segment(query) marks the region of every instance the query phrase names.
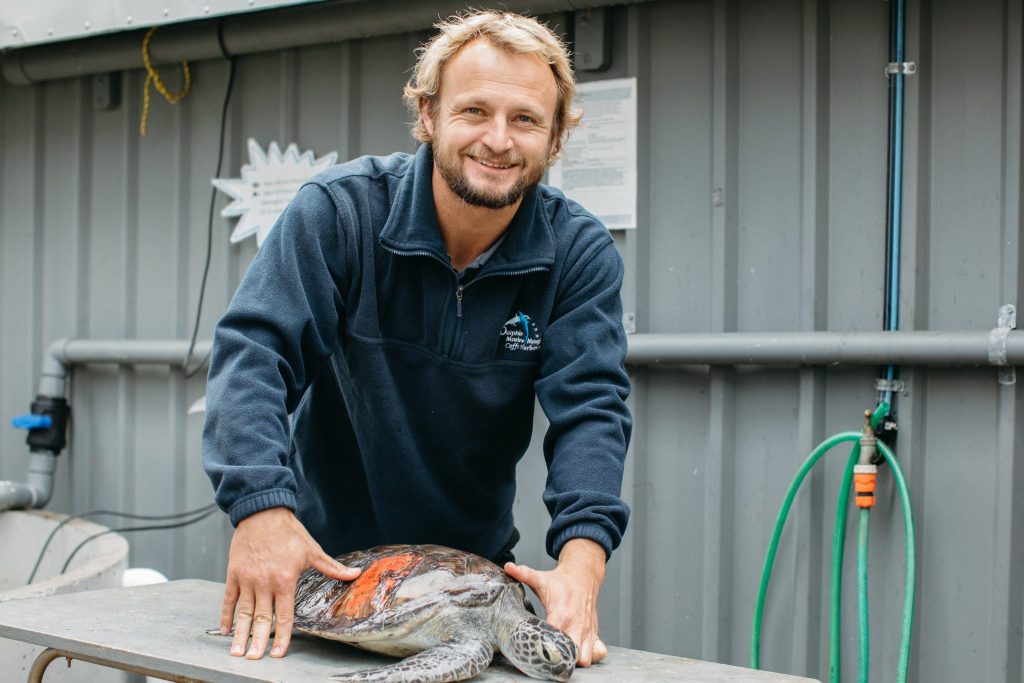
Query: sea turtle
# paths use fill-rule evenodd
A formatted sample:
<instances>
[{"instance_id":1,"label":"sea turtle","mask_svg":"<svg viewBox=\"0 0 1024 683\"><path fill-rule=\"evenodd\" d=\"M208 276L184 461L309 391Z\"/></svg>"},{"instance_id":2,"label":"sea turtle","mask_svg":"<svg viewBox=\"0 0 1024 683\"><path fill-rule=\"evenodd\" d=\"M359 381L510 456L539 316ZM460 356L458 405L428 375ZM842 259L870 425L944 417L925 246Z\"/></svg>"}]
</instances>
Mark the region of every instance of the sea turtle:
<instances>
[{"instance_id":1,"label":"sea turtle","mask_svg":"<svg viewBox=\"0 0 1024 683\"><path fill-rule=\"evenodd\" d=\"M499 650L512 664L531 677L566 682L574 670L578 649L568 636L531 613L523 587L493 563L477 555L437 545L388 545L338 556L340 563L363 570L360 576L351 582L338 581L309 568L299 578L296 590L294 629L405 660L381 668L332 676L333 680L390 683L440 683L469 679L485 669Z\"/></svg>"}]
</instances>

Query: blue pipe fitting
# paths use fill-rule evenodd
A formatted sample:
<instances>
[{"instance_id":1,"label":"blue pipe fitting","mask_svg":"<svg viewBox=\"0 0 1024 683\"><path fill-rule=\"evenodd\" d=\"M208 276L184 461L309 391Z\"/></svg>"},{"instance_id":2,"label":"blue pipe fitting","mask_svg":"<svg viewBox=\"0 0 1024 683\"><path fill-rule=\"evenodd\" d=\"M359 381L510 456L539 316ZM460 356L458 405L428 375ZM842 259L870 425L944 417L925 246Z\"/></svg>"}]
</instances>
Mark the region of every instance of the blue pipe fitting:
<instances>
[{"instance_id":1,"label":"blue pipe fitting","mask_svg":"<svg viewBox=\"0 0 1024 683\"><path fill-rule=\"evenodd\" d=\"M37 429L48 429L52 427L52 418L47 415L25 414L12 419L12 426L18 429L32 430Z\"/></svg>"},{"instance_id":2,"label":"blue pipe fitting","mask_svg":"<svg viewBox=\"0 0 1024 683\"><path fill-rule=\"evenodd\" d=\"M27 443L32 453L49 452L57 456L66 446L67 427L70 416L70 407L63 397L37 395L36 399L31 405L29 414L21 416L13 421L14 426L28 430Z\"/></svg>"}]
</instances>

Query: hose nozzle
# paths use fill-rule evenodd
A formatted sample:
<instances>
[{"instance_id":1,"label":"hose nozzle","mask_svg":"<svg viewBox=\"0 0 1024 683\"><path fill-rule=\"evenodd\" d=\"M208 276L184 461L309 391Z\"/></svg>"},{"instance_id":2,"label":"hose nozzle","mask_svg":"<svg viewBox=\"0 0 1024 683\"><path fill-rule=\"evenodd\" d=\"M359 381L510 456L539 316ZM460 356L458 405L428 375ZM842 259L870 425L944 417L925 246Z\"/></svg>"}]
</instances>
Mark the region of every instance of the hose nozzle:
<instances>
[{"instance_id":1,"label":"hose nozzle","mask_svg":"<svg viewBox=\"0 0 1024 683\"><path fill-rule=\"evenodd\" d=\"M877 479L877 466L870 464L859 464L854 466L854 477L855 499L856 506L863 509L873 507L876 499L875 494Z\"/></svg>"},{"instance_id":2,"label":"hose nozzle","mask_svg":"<svg viewBox=\"0 0 1024 683\"><path fill-rule=\"evenodd\" d=\"M862 465L874 464L873 463L877 455L877 441L872 424L873 411L865 409L864 414L865 422L863 430L863 435L860 440L860 446L861 448L858 463Z\"/></svg>"},{"instance_id":3,"label":"hose nozzle","mask_svg":"<svg viewBox=\"0 0 1024 683\"><path fill-rule=\"evenodd\" d=\"M865 423L860 441L860 453L858 462L854 469L855 502L858 508L870 508L874 506L877 474L877 467L873 462L877 455L877 441L872 424L873 410L864 410Z\"/></svg>"}]
</instances>

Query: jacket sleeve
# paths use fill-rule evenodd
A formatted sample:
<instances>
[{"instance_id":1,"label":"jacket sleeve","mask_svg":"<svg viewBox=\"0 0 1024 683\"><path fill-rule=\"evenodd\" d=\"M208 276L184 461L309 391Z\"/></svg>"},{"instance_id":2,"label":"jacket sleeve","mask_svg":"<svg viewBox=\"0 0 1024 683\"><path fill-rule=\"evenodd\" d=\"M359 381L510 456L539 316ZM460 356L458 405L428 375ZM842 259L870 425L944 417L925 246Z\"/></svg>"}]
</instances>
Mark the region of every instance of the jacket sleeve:
<instances>
[{"instance_id":1,"label":"jacket sleeve","mask_svg":"<svg viewBox=\"0 0 1024 683\"><path fill-rule=\"evenodd\" d=\"M558 297L542 341L541 375L536 384L537 396L550 424L543 445L549 472L543 498L552 519L546 540L547 552L556 559L564 544L574 538L587 538L601 545L609 557L621 540L628 521L629 508L620 497L624 463L633 421L625 403L630 383L624 367L626 339L622 323L621 288L624 264L612 241L602 227L600 239L570 250L558 289Z\"/></svg>"},{"instance_id":2,"label":"jacket sleeve","mask_svg":"<svg viewBox=\"0 0 1024 683\"><path fill-rule=\"evenodd\" d=\"M286 465L289 445L289 417L319 368L335 347L339 317L343 309L344 246L337 205L322 186L307 183L297 193L261 246L215 331L207 385L206 412L202 443L204 468L213 483L217 505L229 513L232 525L261 510L279 506L296 509L296 480Z\"/></svg>"}]
</instances>

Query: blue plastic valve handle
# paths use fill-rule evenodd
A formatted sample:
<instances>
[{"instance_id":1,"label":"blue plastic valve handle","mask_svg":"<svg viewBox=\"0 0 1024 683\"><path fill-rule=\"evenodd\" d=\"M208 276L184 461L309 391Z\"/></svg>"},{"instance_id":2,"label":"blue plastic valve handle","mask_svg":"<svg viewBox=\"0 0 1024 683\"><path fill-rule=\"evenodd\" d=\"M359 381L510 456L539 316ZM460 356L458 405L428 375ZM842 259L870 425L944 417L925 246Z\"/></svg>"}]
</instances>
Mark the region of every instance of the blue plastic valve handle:
<instances>
[{"instance_id":1,"label":"blue plastic valve handle","mask_svg":"<svg viewBox=\"0 0 1024 683\"><path fill-rule=\"evenodd\" d=\"M12 425L16 428L29 430L36 429L46 429L52 427L52 421L51 417L46 415L28 414L16 417L12 421Z\"/></svg>"}]
</instances>

